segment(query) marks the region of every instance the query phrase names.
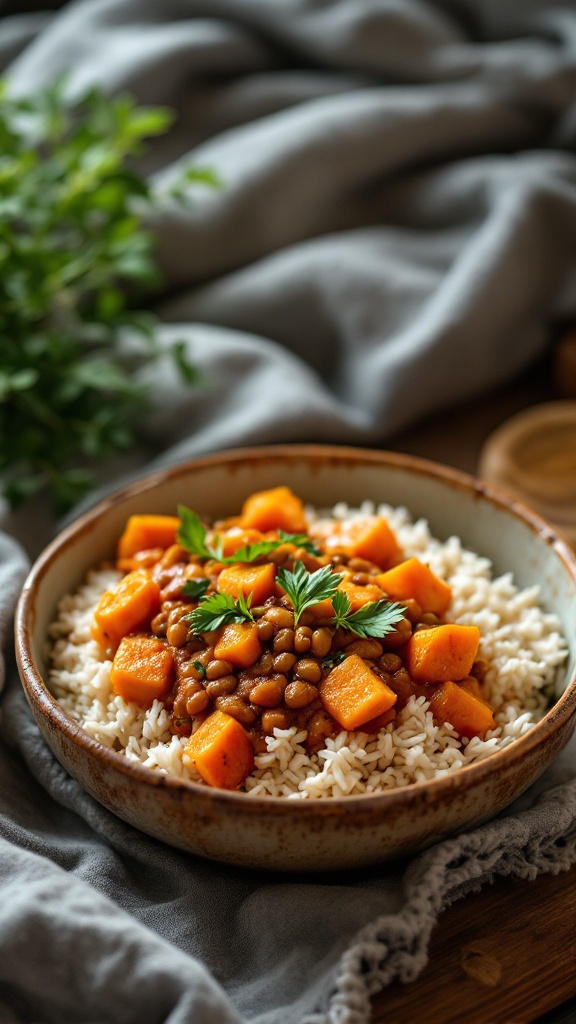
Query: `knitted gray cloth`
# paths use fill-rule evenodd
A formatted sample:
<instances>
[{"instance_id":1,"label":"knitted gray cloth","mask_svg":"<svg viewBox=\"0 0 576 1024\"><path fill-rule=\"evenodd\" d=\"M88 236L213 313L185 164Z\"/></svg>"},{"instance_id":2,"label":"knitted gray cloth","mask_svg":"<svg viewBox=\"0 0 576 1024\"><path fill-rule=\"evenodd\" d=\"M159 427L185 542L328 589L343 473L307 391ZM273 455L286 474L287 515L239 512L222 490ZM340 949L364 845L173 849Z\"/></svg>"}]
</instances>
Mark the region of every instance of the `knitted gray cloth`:
<instances>
[{"instance_id":1,"label":"knitted gray cloth","mask_svg":"<svg viewBox=\"0 0 576 1024\"><path fill-rule=\"evenodd\" d=\"M560 0L404 0L83 0L51 12L9 15L0 1L0 62L23 93L68 69L73 88L95 81L111 90L129 88L141 101L170 104L180 114L176 128L152 148L145 171L167 181L186 157L216 168L225 186L184 212L165 211L154 224L166 285L157 309L164 322L160 339L183 337L207 384L200 392L186 391L167 366L150 376L156 401L146 440L102 479L101 491L154 466L227 446L291 440L383 444L393 432L454 401L484 393L511 378L543 352L559 319L576 316L576 8ZM576 740L519 802L488 825L440 844L409 862L335 875L292 877L233 870L171 849L124 824L86 795L52 757L31 718L15 670L11 641L12 610L28 564L55 527L45 509L38 503L14 515L2 510L0 544L0 637L4 654L0 707L0 1021L24 1024L367 1024L370 997L396 978L409 983L425 965L431 929L444 907L502 874L527 878L568 868L576 859Z\"/></svg>"}]
</instances>

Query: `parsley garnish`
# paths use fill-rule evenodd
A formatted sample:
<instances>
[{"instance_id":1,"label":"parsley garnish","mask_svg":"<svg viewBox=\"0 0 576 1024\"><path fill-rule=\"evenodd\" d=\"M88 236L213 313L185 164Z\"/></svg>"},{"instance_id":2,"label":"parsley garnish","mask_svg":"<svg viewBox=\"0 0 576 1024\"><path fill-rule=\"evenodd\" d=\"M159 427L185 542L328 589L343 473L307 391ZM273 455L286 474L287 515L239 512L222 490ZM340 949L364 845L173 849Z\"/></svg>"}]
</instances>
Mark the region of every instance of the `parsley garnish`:
<instances>
[{"instance_id":1,"label":"parsley garnish","mask_svg":"<svg viewBox=\"0 0 576 1024\"><path fill-rule=\"evenodd\" d=\"M279 540L264 540L243 546L230 556L223 556L223 538L217 534L211 546L206 541L208 530L196 512L180 504L178 511L181 522L178 534L178 542L190 553L202 559L214 559L224 564L249 563L267 555L284 544L290 544L314 554L319 554L318 550L306 534L289 534L282 530L278 531Z\"/></svg>"},{"instance_id":2,"label":"parsley garnish","mask_svg":"<svg viewBox=\"0 0 576 1024\"><path fill-rule=\"evenodd\" d=\"M223 593L216 593L207 597L188 615L183 616L184 621L190 621L194 633L199 634L214 631L222 626L233 622L254 621L254 617L250 611L251 595L246 598L241 595L238 599L234 599L231 595Z\"/></svg>"},{"instance_id":3,"label":"parsley garnish","mask_svg":"<svg viewBox=\"0 0 576 1024\"><path fill-rule=\"evenodd\" d=\"M207 578L193 579L195 578L185 581L183 588L183 595L198 601L203 599L210 584L210 582Z\"/></svg>"},{"instance_id":4,"label":"parsley garnish","mask_svg":"<svg viewBox=\"0 0 576 1024\"><path fill-rule=\"evenodd\" d=\"M251 562L260 557L265 556L285 544L289 544L315 555L321 554L307 534L290 534L278 529L279 540L265 540L246 545L238 549L233 555L222 560L226 562Z\"/></svg>"},{"instance_id":5,"label":"parsley garnish","mask_svg":"<svg viewBox=\"0 0 576 1024\"><path fill-rule=\"evenodd\" d=\"M305 567L302 562L297 561L292 572L283 567L279 567L276 578L288 596L293 606L296 626L304 610L325 600L332 598L344 576L333 572L331 566L325 566L311 573Z\"/></svg>"},{"instance_id":6,"label":"parsley garnish","mask_svg":"<svg viewBox=\"0 0 576 1024\"><path fill-rule=\"evenodd\" d=\"M355 612L350 613L350 602L346 594L342 591L337 591L332 599L332 603L335 614L332 621L334 626L343 628L362 638L383 637L392 632L396 623L403 617L405 610L400 604L383 599L367 603Z\"/></svg>"},{"instance_id":7,"label":"parsley garnish","mask_svg":"<svg viewBox=\"0 0 576 1024\"><path fill-rule=\"evenodd\" d=\"M207 530L197 513L183 505L178 505L178 514L181 520L177 535L178 543L190 553L204 559L209 559L217 557L215 553L206 546L206 540Z\"/></svg>"}]
</instances>

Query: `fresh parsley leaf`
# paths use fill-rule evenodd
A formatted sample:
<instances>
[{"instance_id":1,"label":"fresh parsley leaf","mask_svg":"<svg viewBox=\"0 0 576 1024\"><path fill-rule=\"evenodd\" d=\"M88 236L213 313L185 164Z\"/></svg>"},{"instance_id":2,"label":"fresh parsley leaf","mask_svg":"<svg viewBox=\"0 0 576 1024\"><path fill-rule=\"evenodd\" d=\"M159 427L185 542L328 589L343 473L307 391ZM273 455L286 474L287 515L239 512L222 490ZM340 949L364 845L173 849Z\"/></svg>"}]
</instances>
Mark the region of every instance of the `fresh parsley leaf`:
<instances>
[{"instance_id":1,"label":"fresh parsley leaf","mask_svg":"<svg viewBox=\"0 0 576 1024\"><path fill-rule=\"evenodd\" d=\"M214 558L214 553L206 546L207 529L197 513L183 505L178 505L178 514L181 522L177 532L177 539L179 544L192 554L205 559Z\"/></svg>"},{"instance_id":2,"label":"fresh parsley leaf","mask_svg":"<svg viewBox=\"0 0 576 1024\"><path fill-rule=\"evenodd\" d=\"M350 611L351 605L348 597L343 590L337 590L332 599L332 604L334 611L334 616L333 625L336 627L343 624Z\"/></svg>"},{"instance_id":3,"label":"fresh parsley leaf","mask_svg":"<svg viewBox=\"0 0 576 1024\"><path fill-rule=\"evenodd\" d=\"M284 567L279 567L276 578L288 596L293 606L295 617L295 624L297 624L304 610L327 599L332 598L343 578L341 574L334 573L331 566L324 566L312 573L307 570L301 561L294 563L293 571L289 571Z\"/></svg>"},{"instance_id":4,"label":"fresh parsley leaf","mask_svg":"<svg viewBox=\"0 0 576 1024\"><path fill-rule=\"evenodd\" d=\"M196 512L180 504L178 511L181 522L178 534L178 541L186 550L200 558L209 559L214 559L225 564L250 563L261 557L266 556L284 544L290 544L314 553L319 553L310 539L306 534L290 534L279 530L279 540L263 540L240 547L233 555L223 556L223 538L217 533L211 545L206 544L207 529Z\"/></svg>"},{"instance_id":5,"label":"fresh parsley leaf","mask_svg":"<svg viewBox=\"0 0 576 1024\"><path fill-rule=\"evenodd\" d=\"M406 609L400 604L383 599L373 602L369 602L353 613L341 615L336 609L334 598L333 603L336 613L334 620L334 624L348 630L361 638L384 637L394 630L394 626L403 616Z\"/></svg>"},{"instance_id":6,"label":"fresh parsley leaf","mask_svg":"<svg viewBox=\"0 0 576 1024\"><path fill-rule=\"evenodd\" d=\"M300 548L313 555L319 555L322 553L307 534L290 534L280 529L278 532L281 544L293 544L295 547Z\"/></svg>"},{"instance_id":7,"label":"fresh parsley leaf","mask_svg":"<svg viewBox=\"0 0 576 1024\"><path fill-rule=\"evenodd\" d=\"M250 563L260 557L264 557L285 544L290 544L312 553L319 554L318 550L306 534L289 534L279 530L279 540L264 540L242 546L233 555L220 558L224 563Z\"/></svg>"},{"instance_id":8,"label":"fresh parsley leaf","mask_svg":"<svg viewBox=\"0 0 576 1024\"><path fill-rule=\"evenodd\" d=\"M248 545L244 545L236 551L233 555L222 557L221 561L226 564L241 563L250 563L256 560L257 558L266 556L280 546L279 542L268 540L262 540Z\"/></svg>"},{"instance_id":9,"label":"fresh parsley leaf","mask_svg":"<svg viewBox=\"0 0 576 1024\"><path fill-rule=\"evenodd\" d=\"M207 578L202 578L198 579L190 579L185 582L183 588L183 595L198 601L204 598L205 595L210 582Z\"/></svg>"},{"instance_id":10,"label":"fresh parsley leaf","mask_svg":"<svg viewBox=\"0 0 576 1024\"><path fill-rule=\"evenodd\" d=\"M250 611L251 597L245 598L241 595L238 599L234 599L230 594L216 593L207 597L188 615L183 616L184 621L190 621L194 633L199 634L210 632L232 622L254 621L254 617Z\"/></svg>"}]
</instances>

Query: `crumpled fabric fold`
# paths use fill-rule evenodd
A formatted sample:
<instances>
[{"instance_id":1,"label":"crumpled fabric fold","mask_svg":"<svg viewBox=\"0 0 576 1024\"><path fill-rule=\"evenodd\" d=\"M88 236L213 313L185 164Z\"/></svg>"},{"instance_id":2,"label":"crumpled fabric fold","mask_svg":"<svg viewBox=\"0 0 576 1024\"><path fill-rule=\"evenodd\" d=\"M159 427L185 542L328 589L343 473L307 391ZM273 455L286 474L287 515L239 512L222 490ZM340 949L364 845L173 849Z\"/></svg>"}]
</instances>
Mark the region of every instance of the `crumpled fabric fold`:
<instances>
[{"instance_id":1,"label":"crumpled fabric fold","mask_svg":"<svg viewBox=\"0 0 576 1024\"><path fill-rule=\"evenodd\" d=\"M153 407L137 446L103 474L96 497L148 470L205 453L246 444L311 441L381 446L395 433L451 405L490 394L543 356L558 323L576 316L576 7L567 0L508 0L497 5L478 0L368 0L77 0L40 12L0 2L0 66L22 94L66 72L72 91L96 84L112 92L128 90L142 103L168 104L178 115L171 132L153 143L141 167L160 191L188 161L215 169L223 184L219 190L195 189L190 206L162 205L152 221L164 286L149 301L160 320L160 344L182 338L203 379L202 388L186 389L168 362L138 371L152 387ZM80 789L53 757L34 723L18 679L10 634L14 606L31 558L57 527L40 501L20 515L0 507L0 636L3 654L0 708L0 1020L12 1024L296 1024L369 1024L371 997L397 978L409 985L426 963L431 930L444 908L502 875L531 879L570 868L576 860L576 744L573 738L552 767L509 809L481 828L443 842L409 861L333 876L262 875L214 864L166 847L115 818Z\"/></svg>"}]
</instances>

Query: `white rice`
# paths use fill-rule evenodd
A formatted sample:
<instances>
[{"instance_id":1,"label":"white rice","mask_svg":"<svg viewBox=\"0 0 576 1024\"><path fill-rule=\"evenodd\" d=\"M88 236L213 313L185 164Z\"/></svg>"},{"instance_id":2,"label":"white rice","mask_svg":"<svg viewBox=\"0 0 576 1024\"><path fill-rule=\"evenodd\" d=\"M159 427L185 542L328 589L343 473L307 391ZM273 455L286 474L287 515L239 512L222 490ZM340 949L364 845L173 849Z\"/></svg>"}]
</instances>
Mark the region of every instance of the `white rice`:
<instances>
[{"instance_id":1,"label":"white rice","mask_svg":"<svg viewBox=\"0 0 576 1024\"><path fill-rule=\"evenodd\" d=\"M342 504L331 513L339 518L377 512L387 518L407 557L416 556L428 563L435 573L451 585L453 599L446 616L453 622L476 624L481 632L479 655L489 662L483 686L498 725L483 738L462 739L449 724L435 725L425 697L412 698L398 716L376 736L342 731L315 755L308 755L303 744L306 734L295 729L277 730L267 740L267 751L256 756L256 769L244 785L250 795L312 799L380 791L433 779L484 758L526 733L546 713L557 668L565 661L567 650L558 618L540 609L538 588L518 589L509 573L493 579L490 561L464 548L455 536L443 543L432 537L425 520L412 521L406 509L365 503L355 511ZM100 649L90 633L94 610L103 591L114 586L121 575L113 570L92 571L76 593L62 598L57 618L50 628L51 656L49 687L63 709L100 743L149 768L197 782L202 781L183 753L188 740L172 735L162 702L156 700L147 711L112 694L110 682L111 661L103 661Z\"/></svg>"}]
</instances>

